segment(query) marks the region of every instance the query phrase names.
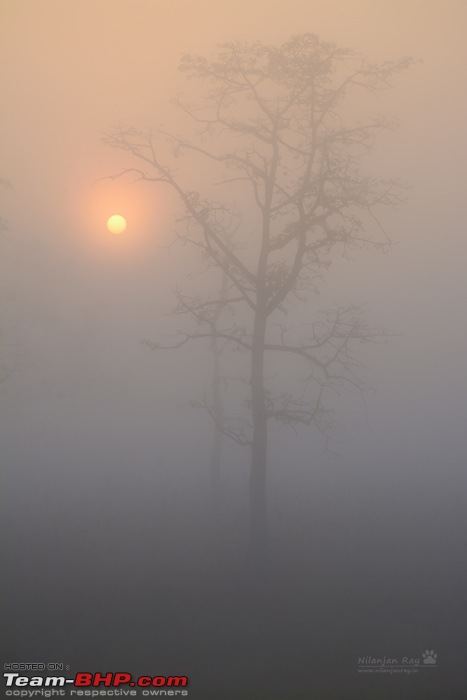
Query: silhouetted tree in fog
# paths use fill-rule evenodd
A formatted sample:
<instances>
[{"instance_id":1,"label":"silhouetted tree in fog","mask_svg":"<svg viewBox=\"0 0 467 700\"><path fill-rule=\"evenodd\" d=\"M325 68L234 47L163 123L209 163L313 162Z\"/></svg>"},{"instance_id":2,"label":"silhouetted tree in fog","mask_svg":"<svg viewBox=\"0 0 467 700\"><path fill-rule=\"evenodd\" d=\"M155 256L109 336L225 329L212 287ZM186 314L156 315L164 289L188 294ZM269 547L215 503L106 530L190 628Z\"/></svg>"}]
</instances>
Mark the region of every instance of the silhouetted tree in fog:
<instances>
[{"instance_id":1,"label":"silhouetted tree in fog","mask_svg":"<svg viewBox=\"0 0 467 700\"><path fill-rule=\"evenodd\" d=\"M291 425L315 426L328 438L333 428L329 394L344 387L361 389L354 347L378 334L365 326L354 306L338 307L304 325L284 323L289 305L309 299L334 257L351 248L364 246L384 249L390 243L377 217L378 208L398 203L400 190L398 184L366 174L361 161L378 133L393 126L383 117L363 119L361 105L355 117L355 102L348 99L388 89L391 78L410 66L411 59L374 64L366 61L357 53L306 34L293 37L278 47L257 42L224 44L215 59L187 56L182 59L181 70L190 78L200 80L202 94L195 105L177 103L194 125L189 138L160 130L118 129L107 138L108 144L126 151L142 164L137 168L131 164L122 172L136 172L141 179L166 184L177 193L184 211L177 234L184 243L192 246L210 265L221 270L226 281L223 294L180 297L179 308L197 320L197 327L187 329L177 346L194 339L209 338L213 342L225 342L249 355L249 421L223 418L219 425L223 432L251 450L250 495L250 555L261 559L267 547L267 463L268 423L272 420ZM293 357L303 362L303 383L299 394L266 379L265 364L269 355ZM199 186L175 166L175 159L190 154L189 166L203 160L200 182L212 173L212 185Z\"/></svg>"}]
</instances>

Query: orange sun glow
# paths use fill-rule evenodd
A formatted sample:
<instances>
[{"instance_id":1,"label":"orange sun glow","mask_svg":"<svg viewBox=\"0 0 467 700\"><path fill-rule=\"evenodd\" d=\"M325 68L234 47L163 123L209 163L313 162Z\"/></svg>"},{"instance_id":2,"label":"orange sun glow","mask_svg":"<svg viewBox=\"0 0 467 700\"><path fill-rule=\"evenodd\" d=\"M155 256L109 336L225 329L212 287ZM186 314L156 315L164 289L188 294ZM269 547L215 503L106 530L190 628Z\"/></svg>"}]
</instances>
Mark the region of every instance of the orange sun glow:
<instances>
[{"instance_id":1,"label":"orange sun glow","mask_svg":"<svg viewBox=\"0 0 467 700\"><path fill-rule=\"evenodd\" d=\"M126 228L126 221L124 217L120 215L116 214L110 217L107 221L107 227L110 232L114 234L120 234L124 232Z\"/></svg>"}]
</instances>

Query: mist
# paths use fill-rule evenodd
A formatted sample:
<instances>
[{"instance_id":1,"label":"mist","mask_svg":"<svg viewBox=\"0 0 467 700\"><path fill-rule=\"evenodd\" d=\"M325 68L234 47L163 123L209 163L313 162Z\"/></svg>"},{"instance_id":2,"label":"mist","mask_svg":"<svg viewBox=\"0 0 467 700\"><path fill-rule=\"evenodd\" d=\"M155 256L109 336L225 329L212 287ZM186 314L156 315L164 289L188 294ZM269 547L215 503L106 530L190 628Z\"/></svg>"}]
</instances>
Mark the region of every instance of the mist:
<instances>
[{"instance_id":1,"label":"mist","mask_svg":"<svg viewBox=\"0 0 467 700\"><path fill-rule=\"evenodd\" d=\"M189 677L186 690L193 699L283 698L460 700L467 692L465 603L466 459L466 376L464 175L466 158L465 3L316 0L233 1L91 0L3 0L1 82L2 273L1 350L3 570L3 663L62 663L67 678L84 671ZM181 304L218 299L223 267L189 242L194 234L176 191L126 146L159 129L198 144L193 123L176 101L198 108L209 91L208 80L191 79L178 68L183 55L217 57L218 45L237 41L278 46L304 32L358 53L373 65L413 57L409 66L391 78L391 89L352 93L337 110L347 125L383 117L391 122L362 157L362 173L396 183L401 200L364 228L392 245L333 250L330 267L317 262L303 286L271 315L265 343L300 343L327 310L352 304L379 336L356 347L358 382L327 394L334 428L291 420L291 405L275 404L271 412L286 414L286 422L268 421L266 486L267 536L252 541L252 413L249 343L255 334L252 308L223 308L218 334L220 420L214 409L212 318L181 315ZM180 153L167 138L157 152L188 191L196 190L232 208L218 220L245 269L256 266L262 222L248 182L220 184L224 163L206 162L201 152ZM265 358L263 403L274 395L317 401L301 358L279 356ZM242 151L244 134L219 133L216 152ZM122 235L111 235L105 223L112 214L124 215L128 226ZM216 424L224 427L214 470ZM289 155L285 165L293 173L297 163ZM198 142L207 150L212 132ZM292 215L284 209L284 232Z\"/></svg>"}]
</instances>

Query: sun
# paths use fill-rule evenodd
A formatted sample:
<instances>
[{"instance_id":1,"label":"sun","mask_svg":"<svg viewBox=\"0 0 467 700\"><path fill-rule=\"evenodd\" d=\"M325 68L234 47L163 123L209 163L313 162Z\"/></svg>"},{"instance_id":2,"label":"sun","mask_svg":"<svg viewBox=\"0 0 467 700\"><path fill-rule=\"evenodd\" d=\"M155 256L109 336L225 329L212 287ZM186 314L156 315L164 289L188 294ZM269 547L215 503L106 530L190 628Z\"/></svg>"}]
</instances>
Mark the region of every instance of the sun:
<instances>
[{"instance_id":1,"label":"sun","mask_svg":"<svg viewBox=\"0 0 467 700\"><path fill-rule=\"evenodd\" d=\"M110 232L114 234L120 234L124 232L126 228L126 221L124 217L120 215L116 214L110 217L107 221L107 227Z\"/></svg>"}]
</instances>

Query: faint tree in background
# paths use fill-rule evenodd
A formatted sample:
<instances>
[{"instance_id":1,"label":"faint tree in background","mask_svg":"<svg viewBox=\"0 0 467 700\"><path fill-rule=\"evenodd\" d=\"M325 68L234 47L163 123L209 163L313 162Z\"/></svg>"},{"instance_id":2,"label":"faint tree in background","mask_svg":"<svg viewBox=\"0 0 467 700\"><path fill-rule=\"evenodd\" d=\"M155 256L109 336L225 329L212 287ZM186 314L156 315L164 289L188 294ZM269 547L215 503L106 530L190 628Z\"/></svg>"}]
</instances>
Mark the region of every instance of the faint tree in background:
<instances>
[{"instance_id":1,"label":"faint tree in background","mask_svg":"<svg viewBox=\"0 0 467 700\"><path fill-rule=\"evenodd\" d=\"M193 319L198 330L194 333L184 337L174 345L164 346L166 348L181 347L191 338L208 337L211 363L211 384L209 397L205 396L201 405L207 409L212 419L213 427L212 441L209 470L210 484L214 506L220 506L222 501L221 478L222 450L222 440L226 425L222 388L225 383L222 368L222 356L227 342L222 337L222 322L225 314L228 298L227 294L229 285L229 279L223 270L215 301L202 300L177 293L178 304L174 314L189 316ZM154 349L163 347L152 342L146 341L147 345Z\"/></svg>"},{"instance_id":2,"label":"faint tree in background","mask_svg":"<svg viewBox=\"0 0 467 700\"><path fill-rule=\"evenodd\" d=\"M9 363L6 357L6 351L4 337L3 318L0 324L0 342L2 350L0 361L0 382L3 382L8 376L10 372L8 367ZM3 189L12 189L12 185L10 181L0 176L0 187ZM8 223L3 216L0 216L0 234L1 234L8 230Z\"/></svg>"},{"instance_id":3,"label":"faint tree in background","mask_svg":"<svg viewBox=\"0 0 467 700\"><path fill-rule=\"evenodd\" d=\"M0 177L0 187L4 189L12 189L12 185L10 181L2 177ZM5 231L7 228L7 223L3 216L0 216L0 232Z\"/></svg>"},{"instance_id":4,"label":"faint tree in background","mask_svg":"<svg viewBox=\"0 0 467 700\"><path fill-rule=\"evenodd\" d=\"M408 68L412 59L371 64L354 51L321 41L312 34L294 36L278 47L257 43L234 43L222 45L215 59L187 56L181 60L181 72L200 81L202 94L194 106L178 101L178 106L194 125L188 138L159 129L143 132L130 128L117 128L106 140L109 145L126 151L137 161L117 175L133 172L143 180L167 184L178 196L184 211L177 234L184 244L190 244L210 265L223 271L223 293L180 297L178 310L195 319L196 327L187 330L176 345L207 337L214 344L225 342L249 355L248 407L250 419L216 418L216 389L206 404L220 431L251 450L250 493L250 556L261 561L267 549L267 465L268 423L272 420L291 425L316 426L327 439L334 428L329 396L343 388L362 389L354 348L380 334L366 326L355 307L345 305L312 320L309 325L285 323L286 311L313 296L319 278L337 256L355 247L387 248L390 242L379 220L378 209L399 203L401 185L366 174L362 161L378 133L395 126L383 117L363 119L360 105L356 118L353 97L390 88L391 78ZM297 358L303 362L303 383L298 393L266 380L265 363L269 354ZM211 185L197 189L181 168L175 169L175 159L190 154L189 167L197 157L206 163L200 173L216 173L216 192Z\"/></svg>"}]
</instances>

